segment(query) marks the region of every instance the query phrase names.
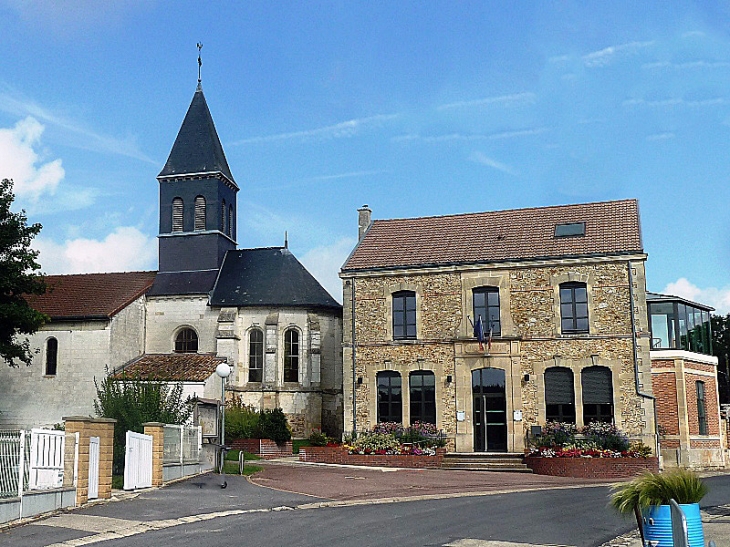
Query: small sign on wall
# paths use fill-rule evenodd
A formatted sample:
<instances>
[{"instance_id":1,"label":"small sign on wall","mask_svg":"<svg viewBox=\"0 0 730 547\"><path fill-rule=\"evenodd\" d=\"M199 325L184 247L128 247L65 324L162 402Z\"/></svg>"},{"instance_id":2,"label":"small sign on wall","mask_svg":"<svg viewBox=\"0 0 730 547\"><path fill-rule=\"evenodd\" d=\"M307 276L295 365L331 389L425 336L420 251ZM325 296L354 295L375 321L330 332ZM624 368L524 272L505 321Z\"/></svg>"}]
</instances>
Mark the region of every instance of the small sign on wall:
<instances>
[{"instance_id":1,"label":"small sign on wall","mask_svg":"<svg viewBox=\"0 0 730 547\"><path fill-rule=\"evenodd\" d=\"M457 411L457 422L461 422L465 421L465 411Z\"/></svg>"},{"instance_id":2,"label":"small sign on wall","mask_svg":"<svg viewBox=\"0 0 730 547\"><path fill-rule=\"evenodd\" d=\"M515 422L519 422L522 421L523 417L523 415L522 410L514 410L513 413L513 418Z\"/></svg>"}]
</instances>

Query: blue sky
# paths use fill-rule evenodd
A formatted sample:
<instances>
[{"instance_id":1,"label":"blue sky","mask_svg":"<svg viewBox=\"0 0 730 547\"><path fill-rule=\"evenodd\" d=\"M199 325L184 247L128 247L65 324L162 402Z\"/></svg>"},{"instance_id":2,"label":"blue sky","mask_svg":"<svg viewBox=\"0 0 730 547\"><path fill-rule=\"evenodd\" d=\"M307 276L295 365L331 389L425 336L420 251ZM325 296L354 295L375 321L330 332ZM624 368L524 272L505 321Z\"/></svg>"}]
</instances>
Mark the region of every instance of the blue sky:
<instances>
[{"instance_id":1,"label":"blue sky","mask_svg":"<svg viewBox=\"0 0 730 547\"><path fill-rule=\"evenodd\" d=\"M290 248L339 300L342 296L336 273L357 240L357 207L369 203L375 218L411 217L630 198L639 198L649 290L671 292L730 311L730 3L689 2L312 2L64 1L0 0L0 33L4 38L3 69L0 73L0 176L14 178L18 205L45 227L36 242L46 274L157 268L158 188L155 178L165 162L197 83L197 41L203 42L203 87L232 171L239 186L238 231L240 248L281 245L288 230Z\"/></svg>"}]
</instances>

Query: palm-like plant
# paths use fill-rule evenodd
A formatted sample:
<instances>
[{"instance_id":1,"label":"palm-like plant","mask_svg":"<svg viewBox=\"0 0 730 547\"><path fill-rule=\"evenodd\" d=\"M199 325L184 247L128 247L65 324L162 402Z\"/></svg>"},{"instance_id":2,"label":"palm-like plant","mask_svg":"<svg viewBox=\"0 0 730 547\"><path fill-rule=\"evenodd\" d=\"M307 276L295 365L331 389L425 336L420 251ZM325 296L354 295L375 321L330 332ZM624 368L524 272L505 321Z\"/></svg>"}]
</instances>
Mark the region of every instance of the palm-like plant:
<instances>
[{"instance_id":1,"label":"palm-like plant","mask_svg":"<svg viewBox=\"0 0 730 547\"><path fill-rule=\"evenodd\" d=\"M634 513L637 509L642 510L651 506L668 505L670 500L673 499L680 504L698 503L707 493L707 488L705 484L696 474L691 471L681 469L661 474L657 473L647 472L628 482L614 486L610 504L621 513L626 514Z\"/></svg>"}]
</instances>

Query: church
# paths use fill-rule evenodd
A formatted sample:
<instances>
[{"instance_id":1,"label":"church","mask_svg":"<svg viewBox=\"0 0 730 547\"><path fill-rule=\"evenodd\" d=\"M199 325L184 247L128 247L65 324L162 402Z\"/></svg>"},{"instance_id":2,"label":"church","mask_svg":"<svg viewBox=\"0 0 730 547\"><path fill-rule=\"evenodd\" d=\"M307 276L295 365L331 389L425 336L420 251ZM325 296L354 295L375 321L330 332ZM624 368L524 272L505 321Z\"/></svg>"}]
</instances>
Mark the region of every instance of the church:
<instances>
[{"instance_id":1,"label":"church","mask_svg":"<svg viewBox=\"0 0 730 547\"><path fill-rule=\"evenodd\" d=\"M117 373L183 383L185 394L202 398L220 398L220 380L215 374L216 365L226 361L233 369L226 388L228 396L259 409L283 408L296 438L320 429L334 436L342 432L342 307L284 246L280 247L237 249L237 185L231 171L199 82L168 159L157 178L159 185L159 271L45 276L49 290L45 295L29 298L30 305L48 315L51 320L29 339L36 352L31 367L0 368L0 429L51 426L72 415L94 415L95 385L108 374Z\"/></svg>"}]
</instances>

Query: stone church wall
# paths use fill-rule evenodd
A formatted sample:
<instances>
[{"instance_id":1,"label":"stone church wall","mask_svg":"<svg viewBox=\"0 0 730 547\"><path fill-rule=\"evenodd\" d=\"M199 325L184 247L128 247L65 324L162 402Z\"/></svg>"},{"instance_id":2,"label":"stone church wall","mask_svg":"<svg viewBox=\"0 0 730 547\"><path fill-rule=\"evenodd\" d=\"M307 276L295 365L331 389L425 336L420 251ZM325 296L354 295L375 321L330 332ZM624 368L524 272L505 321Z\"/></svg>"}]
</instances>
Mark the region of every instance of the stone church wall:
<instances>
[{"instance_id":1,"label":"stone church wall","mask_svg":"<svg viewBox=\"0 0 730 547\"><path fill-rule=\"evenodd\" d=\"M201 296L175 296L173 297L154 297L148 299L147 308L146 354L173 353L175 336L181 328L188 327L193 328L198 336L198 353L215 353L218 311L210 309L207 305L207 297Z\"/></svg>"},{"instance_id":2,"label":"stone church wall","mask_svg":"<svg viewBox=\"0 0 730 547\"><path fill-rule=\"evenodd\" d=\"M141 354L144 328L144 298L140 298L108 321L62 322L50 322L29 338L33 349L37 349L31 366L7 367L0 368L0 383L4 386L0 400L0 428L48 426L61 422L64 416L78 415L83 416L95 415L93 404L96 397L95 378L98 383L105 377L108 371ZM57 370L54 376L45 375L46 343L51 336L58 340Z\"/></svg>"}]
</instances>

